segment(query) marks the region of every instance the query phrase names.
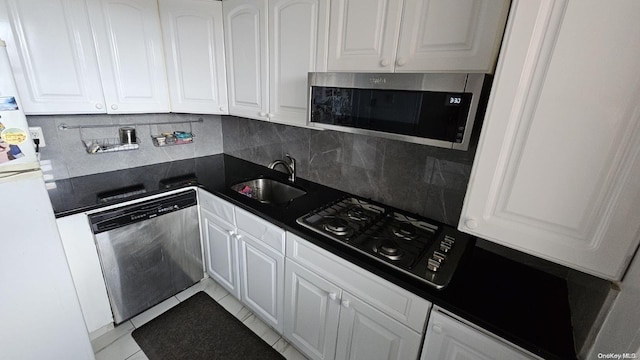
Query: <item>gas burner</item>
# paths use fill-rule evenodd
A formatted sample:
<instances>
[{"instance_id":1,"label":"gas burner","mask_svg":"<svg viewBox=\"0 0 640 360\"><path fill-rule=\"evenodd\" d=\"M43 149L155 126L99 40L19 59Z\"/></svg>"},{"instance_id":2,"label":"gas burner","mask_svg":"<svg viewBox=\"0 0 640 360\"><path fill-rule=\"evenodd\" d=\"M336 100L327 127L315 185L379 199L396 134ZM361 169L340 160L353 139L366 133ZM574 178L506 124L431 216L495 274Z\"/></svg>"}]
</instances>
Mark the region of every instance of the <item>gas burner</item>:
<instances>
[{"instance_id":1,"label":"gas burner","mask_svg":"<svg viewBox=\"0 0 640 360\"><path fill-rule=\"evenodd\" d=\"M349 235L353 233L353 229L350 228L348 221L340 218L333 217L326 221L323 225L324 230L336 235L340 236L344 236Z\"/></svg>"},{"instance_id":2,"label":"gas burner","mask_svg":"<svg viewBox=\"0 0 640 360\"><path fill-rule=\"evenodd\" d=\"M337 241L382 264L438 288L446 286L451 279L457 263L461 259L467 243L471 241L471 237L447 226L416 215L409 215L386 206L355 197L346 197L325 205L298 218L297 223L321 236Z\"/></svg>"},{"instance_id":3,"label":"gas burner","mask_svg":"<svg viewBox=\"0 0 640 360\"><path fill-rule=\"evenodd\" d=\"M396 242L390 239L384 239L377 245L375 249L377 253L389 259L393 260L397 260L401 259L404 255L404 251L401 250Z\"/></svg>"},{"instance_id":4,"label":"gas burner","mask_svg":"<svg viewBox=\"0 0 640 360\"><path fill-rule=\"evenodd\" d=\"M406 223L402 222L398 226L394 226L392 229L392 233L397 237L404 240L411 240L415 239L417 235L417 231L415 226L410 223Z\"/></svg>"},{"instance_id":5,"label":"gas burner","mask_svg":"<svg viewBox=\"0 0 640 360\"><path fill-rule=\"evenodd\" d=\"M350 208L349 208L346 213L347 217L353 220L358 221L365 221L370 220L372 216L366 210L359 206L354 206Z\"/></svg>"},{"instance_id":6,"label":"gas burner","mask_svg":"<svg viewBox=\"0 0 640 360\"><path fill-rule=\"evenodd\" d=\"M417 229L423 230L433 234L438 230L438 227L432 224L430 224L424 221L418 220L409 216L395 212L393 217L397 221L402 224L408 225L408 227L403 230L401 229L400 233L407 231L409 227L412 229L411 233L415 233Z\"/></svg>"}]
</instances>

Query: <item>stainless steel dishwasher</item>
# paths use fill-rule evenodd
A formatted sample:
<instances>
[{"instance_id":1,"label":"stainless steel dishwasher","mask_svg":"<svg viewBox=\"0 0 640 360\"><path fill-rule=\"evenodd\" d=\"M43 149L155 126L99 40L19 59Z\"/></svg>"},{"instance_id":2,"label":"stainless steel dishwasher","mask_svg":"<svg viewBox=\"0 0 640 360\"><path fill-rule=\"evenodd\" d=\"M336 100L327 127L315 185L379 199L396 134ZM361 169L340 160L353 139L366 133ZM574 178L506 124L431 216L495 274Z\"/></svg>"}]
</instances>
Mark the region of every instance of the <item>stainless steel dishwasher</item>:
<instances>
[{"instance_id":1,"label":"stainless steel dishwasher","mask_svg":"<svg viewBox=\"0 0 640 360\"><path fill-rule=\"evenodd\" d=\"M89 218L94 235L110 302L116 324L123 322L201 280L204 276L195 190L190 190L89 215Z\"/></svg>"}]
</instances>

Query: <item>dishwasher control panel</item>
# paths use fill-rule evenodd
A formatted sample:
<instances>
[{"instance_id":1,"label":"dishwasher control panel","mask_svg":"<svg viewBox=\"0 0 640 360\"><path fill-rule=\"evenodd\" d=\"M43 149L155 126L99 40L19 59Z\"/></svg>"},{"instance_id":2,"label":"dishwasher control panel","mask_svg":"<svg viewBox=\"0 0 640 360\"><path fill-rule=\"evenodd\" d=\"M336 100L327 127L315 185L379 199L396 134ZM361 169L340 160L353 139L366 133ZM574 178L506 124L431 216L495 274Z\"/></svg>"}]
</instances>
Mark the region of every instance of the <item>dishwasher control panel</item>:
<instances>
[{"instance_id":1,"label":"dishwasher control panel","mask_svg":"<svg viewBox=\"0 0 640 360\"><path fill-rule=\"evenodd\" d=\"M107 231L133 223L146 220L160 216L192 206L197 205L196 190L189 190L187 191L133 204L115 208L113 209L89 215L89 219L93 233L96 234Z\"/></svg>"}]
</instances>

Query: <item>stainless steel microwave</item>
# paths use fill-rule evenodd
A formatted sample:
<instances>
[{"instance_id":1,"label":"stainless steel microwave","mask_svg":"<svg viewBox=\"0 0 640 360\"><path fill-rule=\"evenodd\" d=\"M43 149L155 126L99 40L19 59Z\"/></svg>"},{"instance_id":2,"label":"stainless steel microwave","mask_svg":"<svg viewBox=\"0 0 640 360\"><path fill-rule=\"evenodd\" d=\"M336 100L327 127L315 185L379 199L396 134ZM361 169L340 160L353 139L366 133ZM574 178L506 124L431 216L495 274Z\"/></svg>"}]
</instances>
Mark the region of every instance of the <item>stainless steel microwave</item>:
<instances>
[{"instance_id":1,"label":"stainless steel microwave","mask_svg":"<svg viewBox=\"0 0 640 360\"><path fill-rule=\"evenodd\" d=\"M308 125L314 127L389 138L440 147L462 150L468 150L472 130L480 104L481 96L487 75L471 73L422 73L418 74L400 73L328 73L309 73L308 79L309 89L309 108Z\"/></svg>"}]
</instances>

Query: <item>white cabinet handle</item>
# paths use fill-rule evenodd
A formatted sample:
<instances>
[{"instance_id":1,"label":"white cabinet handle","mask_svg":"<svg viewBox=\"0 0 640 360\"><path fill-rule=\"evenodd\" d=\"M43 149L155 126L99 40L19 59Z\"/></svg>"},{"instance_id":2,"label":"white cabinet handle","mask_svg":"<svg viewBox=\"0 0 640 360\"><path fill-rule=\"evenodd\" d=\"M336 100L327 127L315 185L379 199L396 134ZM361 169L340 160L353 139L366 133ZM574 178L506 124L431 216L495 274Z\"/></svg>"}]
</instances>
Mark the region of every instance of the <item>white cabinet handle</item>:
<instances>
[{"instance_id":1,"label":"white cabinet handle","mask_svg":"<svg viewBox=\"0 0 640 360\"><path fill-rule=\"evenodd\" d=\"M103 109L103 104L99 103L98 103L95 105L96 109Z\"/></svg>"},{"instance_id":2,"label":"white cabinet handle","mask_svg":"<svg viewBox=\"0 0 640 360\"><path fill-rule=\"evenodd\" d=\"M233 236L235 235L235 231L233 230L228 230L227 232L229 236Z\"/></svg>"},{"instance_id":3,"label":"white cabinet handle","mask_svg":"<svg viewBox=\"0 0 640 360\"><path fill-rule=\"evenodd\" d=\"M268 113L267 116L269 118L273 118L275 115L272 113Z\"/></svg>"},{"instance_id":4,"label":"white cabinet handle","mask_svg":"<svg viewBox=\"0 0 640 360\"><path fill-rule=\"evenodd\" d=\"M118 109L118 105L117 104L113 104L112 106L111 104L111 108L112 110L116 110Z\"/></svg>"},{"instance_id":5,"label":"white cabinet handle","mask_svg":"<svg viewBox=\"0 0 640 360\"><path fill-rule=\"evenodd\" d=\"M442 333L442 327L438 324L434 324L432 328L435 333L440 334Z\"/></svg>"},{"instance_id":6,"label":"white cabinet handle","mask_svg":"<svg viewBox=\"0 0 640 360\"><path fill-rule=\"evenodd\" d=\"M386 67L390 65L389 61L386 59L382 59L380 63L381 66Z\"/></svg>"},{"instance_id":7,"label":"white cabinet handle","mask_svg":"<svg viewBox=\"0 0 640 360\"><path fill-rule=\"evenodd\" d=\"M475 229L478 227L478 223L477 220L473 219L466 219L464 223L467 228L471 229Z\"/></svg>"},{"instance_id":8,"label":"white cabinet handle","mask_svg":"<svg viewBox=\"0 0 640 360\"><path fill-rule=\"evenodd\" d=\"M331 300L335 301L337 298L337 293L329 293L329 295L328 295Z\"/></svg>"},{"instance_id":9,"label":"white cabinet handle","mask_svg":"<svg viewBox=\"0 0 640 360\"><path fill-rule=\"evenodd\" d=\"M403 58L399 58L396 63L397 63L398 66L402 66L406 65L406 60Z\"/></svg>"},{"instance_id":10,"label":"white cabinet handle","mask_svg":"<svg viewBox=\"0 0 640 360\"><path fill-rule=\"evenodd\" d=\"M237 240L240 240L242 237L242 235L240 234L235 233L234 235Z\"/></svg>"},{"instance_id":11,"label":"white cabinet handle","mask_svg":"<svg viewBox=\"0 0 640 360\"><path fill-rule=\"evenodd\" d=\"M342 300L341 304L342 304L343 307L348 308L350 307L350 303L349 300Z\"/></svg>"},{"instance_id":12,"label":"white cabinet handle","mask_svg":"<svg viewBox=\"0 0 640 360\"><path fill-rule=\"evenodd\" d=\"M259 116L263 117L267 116L267 113L265 112L259 112Z\"/></svg>"},{"instance_id":13,"label":"white cabinet handle","mask_svg":"<svg viewBox=\"0 0 640 360\"><path fill-rule=\"evenodd\" d=\"M225 110L226 112L226 108L224 106L220 106L219 109L219 110L224 112Z\"/></svg>"}]
</instances>

